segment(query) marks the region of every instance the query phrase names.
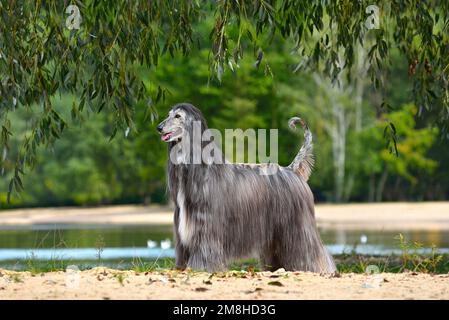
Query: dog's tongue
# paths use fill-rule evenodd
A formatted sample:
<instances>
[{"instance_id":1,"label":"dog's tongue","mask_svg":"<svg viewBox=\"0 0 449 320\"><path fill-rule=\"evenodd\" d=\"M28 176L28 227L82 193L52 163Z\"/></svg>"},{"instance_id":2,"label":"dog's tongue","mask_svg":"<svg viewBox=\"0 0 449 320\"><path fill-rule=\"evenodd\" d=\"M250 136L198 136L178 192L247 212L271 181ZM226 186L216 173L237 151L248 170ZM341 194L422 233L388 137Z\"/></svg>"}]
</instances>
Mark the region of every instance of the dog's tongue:
<instances>
[{"instance_id":1,"label":"dog's tongue","mask_svg":"<svg viewBox=\"0 0 449 320\"><path fill-rule=\"evenodd\" d=\"M171 132L169 133L163 134L161 137L161 138L163 141L167 141L170 137L172 133Z\"/></svg>"}]
</instances>

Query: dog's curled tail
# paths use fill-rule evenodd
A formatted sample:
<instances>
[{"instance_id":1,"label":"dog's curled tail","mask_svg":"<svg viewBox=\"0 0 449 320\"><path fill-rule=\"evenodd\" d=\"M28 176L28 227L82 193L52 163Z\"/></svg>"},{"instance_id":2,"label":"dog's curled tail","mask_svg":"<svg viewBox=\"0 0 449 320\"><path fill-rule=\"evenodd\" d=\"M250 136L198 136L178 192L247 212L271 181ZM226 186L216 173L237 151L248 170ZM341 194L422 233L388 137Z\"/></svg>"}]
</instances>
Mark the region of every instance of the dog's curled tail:
<instances>
[{"instance_id":1,"label":"dog's curled tail","mask_svg":"<svg viewBox=\"0 0 449 320\"><path fill-rule=\"evenodd\" d=\"M288 122L289 127L294 130L298 122L300 123L304 131L304 142L300 149L298 153L288 168L292 170L304 178L305 182L308 180L312 170L314 162L313 153L312 135L307 125L301 118L297 117L292 117Z\"/></svg>"}]
</instances>

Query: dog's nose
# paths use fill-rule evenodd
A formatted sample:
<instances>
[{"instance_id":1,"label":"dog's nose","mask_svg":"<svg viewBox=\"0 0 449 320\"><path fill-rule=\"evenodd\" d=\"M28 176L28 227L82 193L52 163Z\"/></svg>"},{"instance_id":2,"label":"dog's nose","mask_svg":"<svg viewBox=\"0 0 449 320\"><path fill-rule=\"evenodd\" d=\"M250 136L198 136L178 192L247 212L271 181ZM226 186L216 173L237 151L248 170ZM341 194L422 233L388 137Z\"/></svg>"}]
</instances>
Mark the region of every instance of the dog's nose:
<instances>
[{"instance_id":1,"label":"dog's nose","mask_svg":"<svg viewBox=\"0 0 449 320\"><path fill-rule=\"evenodd\" d=\"M164 122L166 121L164 121L160 123L157 127L158 132L162 132L164 126Z\"/></svg>"}]
</instances>

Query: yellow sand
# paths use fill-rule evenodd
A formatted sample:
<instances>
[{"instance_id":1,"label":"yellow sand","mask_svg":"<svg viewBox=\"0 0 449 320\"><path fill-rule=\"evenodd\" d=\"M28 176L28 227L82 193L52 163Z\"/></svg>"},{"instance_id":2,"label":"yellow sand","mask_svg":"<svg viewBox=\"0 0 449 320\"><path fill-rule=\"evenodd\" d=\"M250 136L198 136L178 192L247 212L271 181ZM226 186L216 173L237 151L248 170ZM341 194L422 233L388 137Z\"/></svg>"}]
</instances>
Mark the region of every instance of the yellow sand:
<instances>
[{"instance_id":1,"label":"yellow sand","mask_svg":"<svg viewBox=\"0 0 449 320\"><path fill-rule=\"evenodd\" d=\"M316 206L316 215L319 226L325 228L365 229L392 230L449 230L449 202L423 202L419 203L397 203L351 204L336 205L330 204L320 204ZM21 209L0 211L0 225L16 225L68 223L89 224L171 224L173 219L171 208L162 206L151 206L123 205L121 206L109 206L93 208L55 208Z\"/></svg>"},{"instance_id":2,"label":"yellow sand","mask_svg":"<svg viewBox=\"0 0 449 320\"><path fill-rule=\"evenodd\" d=\"M28 272L15 272L0 270L0 299L449 299L449 275L435 275L406 273L400 274L385 273L376 275L358 274L343 274L339 277L326 276L312 273L279 271L274 273L268 272L223 274L211 275L206 273L168 272L137 273L133 271L122 271L100 268L73 274L58 272L32 275Z\"/></svg>"}]
</instances>

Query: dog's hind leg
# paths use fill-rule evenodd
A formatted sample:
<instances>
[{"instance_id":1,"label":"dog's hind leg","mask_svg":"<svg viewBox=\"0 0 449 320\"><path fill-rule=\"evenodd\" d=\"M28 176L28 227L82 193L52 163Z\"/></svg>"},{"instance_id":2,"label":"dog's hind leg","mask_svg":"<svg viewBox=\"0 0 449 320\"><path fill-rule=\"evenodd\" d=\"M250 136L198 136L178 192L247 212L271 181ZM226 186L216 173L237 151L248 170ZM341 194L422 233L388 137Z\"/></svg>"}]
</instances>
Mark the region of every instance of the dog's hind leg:
<instances>
[{"instance_id":1,"label":"dog's hind leg","mask_svg":"<svg viewBox=\"0 0 449 320\"><path fill-rule=\"evenodd\" d=\"M322 243L318 231L311 227L310 229L298 232L290 233L286 230L281 233L281 240L276 252L279 265L289 271L306 271L322 273L330 273L335 272L335 266L331 257Z\"/></svg>"},{"instance_id":2,"label":"dog's hind leg","mask_svg":"<svg viewBox=\"0 0 449 320\"><path fill-rule=\"evenodd\" d=\"M279 235L279 237L275 238L270 249L261 257L262 265L263 269L270 271L275 271L279 269L279 268L283 268L288 271L311 271L307 262L307 258L302 251L302 253L298 250L300 246L297 242L291 239L287 239L283 235Z\"/></svg>"},{"instance_id":3,"label":"dog's hind leg","mask_svg":"<svg viewBox=\"0 0 449 320\"><path fill-rule=\"evenodd\" d=\"M319 258L322 246L321 242L313 230L305 230L304 227L294 222L290 222L279 226L273 230L272 238L261 258L264 269L272 271L282 268L288 271L304 271L321 272L320 267Z\"/></svg>"},{"instance_id":4,"label":"dog's hind leg","mask_svg":"<svg viewBox=\"0 0 449 320\"><path fill-rule=\"evenodd\" d=\"M276 253L271 253L273 254L266 254L268 255L262 257L261 260L261 268L264 270L271 271L275 271L283 267L278 256L277 257Z\"/></svg>"},{"instance_id":5,"label":"dog's hind leg","mask_svg":"<svg viewBox=\"0 0 449 320\"><path fill-rule=\"evenodd\" d=\"M279 246L280 244L280 239L277 237L273 237L273 238L266 246L260 257L261 263L261 267L263 270L274 271L282 267L283 267L279 256L280 250Z\"/></svg>"}]
</instances>

